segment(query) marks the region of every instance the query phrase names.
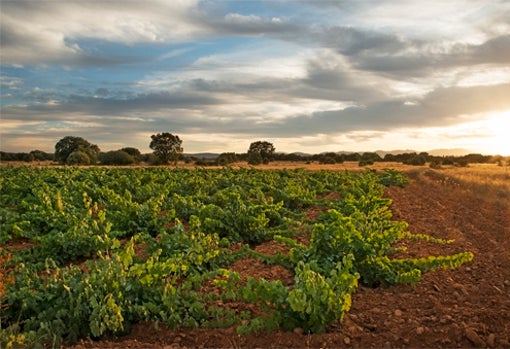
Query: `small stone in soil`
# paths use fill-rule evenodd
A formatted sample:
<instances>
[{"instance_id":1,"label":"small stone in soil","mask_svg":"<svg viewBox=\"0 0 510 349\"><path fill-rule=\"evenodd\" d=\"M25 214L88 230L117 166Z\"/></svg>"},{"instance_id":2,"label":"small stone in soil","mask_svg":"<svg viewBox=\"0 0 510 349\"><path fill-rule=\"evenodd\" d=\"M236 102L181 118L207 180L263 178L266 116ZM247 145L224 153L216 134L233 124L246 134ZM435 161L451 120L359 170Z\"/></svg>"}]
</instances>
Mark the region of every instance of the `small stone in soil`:
<instances>
[{"instance_id":1,"label":"small stone in soil","mask_svg":"<svg viewBox=\"0 0 510 349\"><path fill-rule=\"evenodd\" d=\"M303 330L302 328L296 327L298 328L294 328L293 332L298 335L302 335L304 331Z\"/></svg>"},{"instance_id":2,"label":"small stone in soil","mask_svg":"<svg viewBox=\"0 0 510 349\"><path fill-rule=\"evenodd\" d=\"M509 341L505 339L503 339L499 340L499 342L500 346L505 347L506 347L510 346L510 342Z\"/></svg>"},{"instance_id":3,"label":"small stone in soil","mask_svg":"<svg viewBox=\"0 0 510 349\"><path fill-rule=\"evenodd\" d=\"M493 347L495 346L495 341L496 335L494 333L490 333L487 339L487 345L492 348Z\"/></svg>"},{"instance_id":4,"label":"small stone in soil","mask_svg":"<svg viewBox=\"0 0 510 349\"><path fill-rule=\"evenodd\" d=\"M470 342L479 347L485 347L486 345L485 343L476 332L472 329L468 327L468 328L465 329L465 335Z\"/></svg>"}]
</instances>

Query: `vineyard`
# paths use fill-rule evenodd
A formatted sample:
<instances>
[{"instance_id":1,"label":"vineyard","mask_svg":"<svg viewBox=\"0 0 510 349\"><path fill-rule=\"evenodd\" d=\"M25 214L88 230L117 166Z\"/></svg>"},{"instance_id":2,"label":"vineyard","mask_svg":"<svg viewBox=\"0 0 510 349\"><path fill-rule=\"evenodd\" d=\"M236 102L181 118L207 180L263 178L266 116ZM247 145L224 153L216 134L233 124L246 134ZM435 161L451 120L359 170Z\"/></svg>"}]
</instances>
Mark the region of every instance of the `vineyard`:
<instances>
[{"instance_id":1,"label":"vineyard","mask_svg":"<svg viewBox=\"0 0 510 349\"><path fill-rule=\"evenodd\" d=\"M369 290L399 284L412 285L418 283L426 272L438 269L453 269L474 259L470 251L420 256L404 256L409 245L424 243L448 247L453 241L410 232L408 224L393 217L390 199L384 196L385 188L405 186L409 179L396 170L330 171L231 169L107 168L33 167L1 167L0 188L0 260L1 347L31 346L56 347L86 338L96 339L128 335L137 323L148 322L173 329L199 329L234 328L237 335L285 330L300 333L322 333L342 322L353 305L353 296L361 285ZM236 262L246 259L275 268L289 277L284 280L246 276L235 270ZM266 253L258 247L267 242L279 247L275 253Z\"/></svg>"}]
</instances>

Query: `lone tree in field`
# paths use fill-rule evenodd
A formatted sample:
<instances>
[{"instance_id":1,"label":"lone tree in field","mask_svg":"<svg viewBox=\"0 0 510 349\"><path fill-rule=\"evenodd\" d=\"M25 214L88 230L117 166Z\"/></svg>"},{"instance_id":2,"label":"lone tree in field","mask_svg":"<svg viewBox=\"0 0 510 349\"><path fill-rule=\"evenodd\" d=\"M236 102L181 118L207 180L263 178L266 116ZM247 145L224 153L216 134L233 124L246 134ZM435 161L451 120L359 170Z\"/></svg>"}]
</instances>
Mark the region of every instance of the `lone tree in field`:
<instances>
[{"instance_id":1,"label":"lone tree in field","mask_svg":"<svg viewBox=\"0 0 510 349\"><path fill-rule=\"evenodd\" d=\"M248 163L254 165L262 163L267 164L272 158L273 153L275 152L275 148L272 143L265 141L258 141L250 144L249 149L247 153Z\"/></svg>"},{"instance_id":2,"label":"lone tree in field","mask_svg":"<svg viewBox=\"0 0 510 349\"><path fill-rule=\"evenodd\" d=\"M97 158L100 151L98 146L90 143L86 140L80 137L66 136L57 142L55 146L55 160L61 163L70 164L93 164L97 162Z\"/></svg>"},{"instance_id":3,"label":"lone tree in field","mask_svg":"<svg viewBox=\"0 0 510 349\"><path fill-rule=\"evenodd\" d=\"M152 140L150 144L150 148L154 150L154 155L158 157L162 164L168 164L172 160L175 164L183 152L182 143L179 137L167 132L151 136Z\"/></svg>"}]
</instances>

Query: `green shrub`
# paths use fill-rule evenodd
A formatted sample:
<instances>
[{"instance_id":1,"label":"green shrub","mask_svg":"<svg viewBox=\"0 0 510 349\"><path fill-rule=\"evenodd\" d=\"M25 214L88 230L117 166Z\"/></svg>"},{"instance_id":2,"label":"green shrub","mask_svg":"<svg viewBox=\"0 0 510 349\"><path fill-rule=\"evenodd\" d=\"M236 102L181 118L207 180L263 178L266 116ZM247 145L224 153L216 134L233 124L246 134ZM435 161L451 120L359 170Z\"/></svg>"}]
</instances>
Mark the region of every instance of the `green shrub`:
<instances>
[{"instance_id":1,"label":"green shrub","mask_svg":"<svg viewBox=\"0 0 510 349\"><path fill-rule=\"evenodd\" d=\"M119 150L115 151L111 151L104 153L100 153L99 155L99 159L102 164L107 165L129 165L135 163L136 161L134 157L126 152L122 150Z\"/></svg>"},{"instance_id":2,"label":"green shrub","mask_svg":"<svg viewBox=\"0 0 510 349\"><path fill-rule=\"evenodd\" d=\"M72 165L87 165L91 164L91 160L88 154L82 151L78 150L73 152L67 157L66 162L67 164Z\"/></svg>"}]
</instances>

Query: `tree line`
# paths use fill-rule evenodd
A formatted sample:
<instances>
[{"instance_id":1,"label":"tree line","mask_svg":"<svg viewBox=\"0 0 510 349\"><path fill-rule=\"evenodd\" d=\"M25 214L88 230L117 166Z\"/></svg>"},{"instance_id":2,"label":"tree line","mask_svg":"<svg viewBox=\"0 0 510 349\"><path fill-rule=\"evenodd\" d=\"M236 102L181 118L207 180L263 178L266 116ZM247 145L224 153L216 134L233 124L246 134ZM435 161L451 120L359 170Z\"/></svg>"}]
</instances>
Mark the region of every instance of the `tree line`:
<instances>
[{"instance_id":1,"label":"tree line","mask_svg":"<svg viewBox=\"0 0 510 349\"><path fill-rule=\"evenodd\" d=\"M109 165L128 165L142 163L157 165L176 164L179 160L188 163L193 162L197 165L202 166L219 165L223 166L238 162L246 162L252 165L266 164L272 161L280 161L301 162L325 164L338 164L348 161L355 161L361 166L370 165L376 162L399 162L411 165L424 165L429 162L430 167L438 168L442 165L466 166L470 163L483 163L496 162L502 165L505 160L503 157L478 154L470 154L462 156L434 156L424 152L418 153L414 152L398 154L386 154L383 158L377 152L351 153L324 152L319 154L281 153L276 153L274 145L266 141L257 141L251 143L246 153L240 153L228 152L219 154L216 158L200 158L184 155L180 137L167 132L152 135L149 146L153 153L142 154L137 148L127 147L112 151L102 152L98 146L81 137L67 136L59 140L55 145L55 153L49 153L39 150L34 150L28 153L10 153L0 151L0 161L22 161L26 162L39 161L55 161L60 164L77 165L92 165L96 164ZM506 159L508 165L510 160Z\"/></svg>"},{"instance_id":2,"label":"tree line","mask_svg":"<svg viewBox=\"0 0 510 349\"><path fill-rule=\"evenodd\" d=\"M155 165L175 164L179 161L189 162L194 161L200 165L210 165L209 159L200 159L190 156L185 156L183 152L182 141L179 137L168 132L153 134L149 146L154 152L143 155L137 148L127 147L112 151L102 152L98 146L81 137L73 136L67 136L59 140L55 145L55 153L49 153L39 150L34 150L28 153L11 153L0 151L0 161L22 161L26 162L39 161L55 161L60 164L75 165L93 165L97 164L108 165L129 165L143 162ZM275 149L272 143L265 141L252 142L246 154L222 153L213 161L215 165L226 165L240 161L246 161L251 164L256 165L270 162L273 158Z\"/></svg>"}]
</instances>

